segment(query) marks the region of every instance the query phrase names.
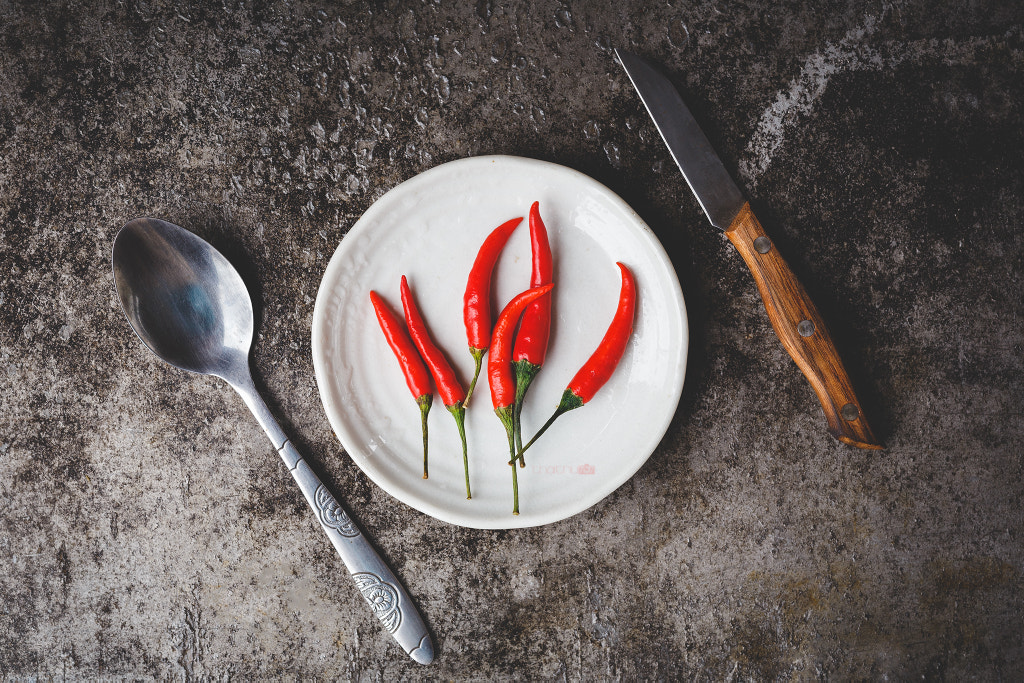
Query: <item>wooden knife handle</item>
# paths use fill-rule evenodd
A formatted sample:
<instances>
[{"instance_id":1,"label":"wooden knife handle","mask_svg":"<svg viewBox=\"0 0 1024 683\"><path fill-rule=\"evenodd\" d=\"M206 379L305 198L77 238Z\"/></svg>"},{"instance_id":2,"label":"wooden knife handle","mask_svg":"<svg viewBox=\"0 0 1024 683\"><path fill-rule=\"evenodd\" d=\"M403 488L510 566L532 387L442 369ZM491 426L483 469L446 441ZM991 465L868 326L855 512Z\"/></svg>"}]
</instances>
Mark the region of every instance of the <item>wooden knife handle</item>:
<instances>
[{"instance_id":1,"label":"wooden knife handle","mask_svg":"<svg viewBox=\"0 0 1024 683\"><path fill-rule=\"evenodd\" d=\"M830 433L841 441L861 448L882 449L866 421L862 408L854 393L850 381L822 319L815 306L750 209L746 202L726 232L750 269L761 295L770 320L782 344L811 384L823 408Z\"/></svg>"}]
</instances>

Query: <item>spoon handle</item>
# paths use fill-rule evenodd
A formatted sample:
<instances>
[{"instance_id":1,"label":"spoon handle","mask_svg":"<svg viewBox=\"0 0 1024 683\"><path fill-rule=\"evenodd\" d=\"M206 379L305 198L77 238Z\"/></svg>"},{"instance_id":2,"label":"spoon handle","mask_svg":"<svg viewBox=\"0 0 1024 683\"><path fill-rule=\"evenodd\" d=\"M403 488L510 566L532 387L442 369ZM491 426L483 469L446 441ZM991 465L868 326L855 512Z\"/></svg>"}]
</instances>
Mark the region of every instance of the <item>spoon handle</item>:
<instances>
[{"instance_id":1,"label":"spoon handle","mask_svg":"<svg viewBox=\"0 0 1024 683\"><path fill-rule=\"evenodd\" d=\"M375 616L413 660L421 664L429 664L434 658L433 644L419 612L406 590L346 510L308 465L281 429L252 383L251 376L246 372L227 379L241 396L273 443L318 519L321 526L342 559L361 593Z\"/></svg>"},{"instance_id":2,"label":"spoon handle","mask_svg":"<svg viewBox=\"0 0 1024 683\"><path fill-rule=\"evenodd\" d=\"M420 614L405 588L373 547L361 529L308 465L289 440L278 451L316 515L324 531L342 559L371 610L385 628L414 660L422 664L430 664L434 655L432 642Z\"/></svg>"}]
</instances>

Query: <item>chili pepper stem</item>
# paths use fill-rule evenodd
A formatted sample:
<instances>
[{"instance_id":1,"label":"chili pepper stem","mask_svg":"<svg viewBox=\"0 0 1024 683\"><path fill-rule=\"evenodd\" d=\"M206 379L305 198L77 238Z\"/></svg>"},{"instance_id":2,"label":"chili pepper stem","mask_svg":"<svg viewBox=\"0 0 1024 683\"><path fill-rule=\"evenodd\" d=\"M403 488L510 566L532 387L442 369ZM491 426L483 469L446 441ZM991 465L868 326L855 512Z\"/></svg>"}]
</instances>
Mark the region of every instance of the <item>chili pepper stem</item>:
<instances>
[{"instance_id":1,"label":"chili pepper stem","mask_svg":"<svg viewBox=\"0 0 1024 683\"><path fill-rule=\"evenodd\" d=\"M416 401L420 408L421 416L421 425L423 445L423 479L428 479L428 433L427 418L432 402L433 395L428 394L417 397Z\"/></svg>"},{"instance_id":2,"label":"chili pepper stem","mask_svg":"<svg viewBox=\"0 0 1024 683\"><path fill-rule=\"evenodd\" d=\"M465 409L464 404L458 403L446 407L455 419L459 432L462 445L466 488L467 496L467 500L471 499L470 481L469 477L467 444L465 428Z\"/></svg>"},{"instance_id":3,"label":"chili pepper stem","mask_svg":"<svg viewBox=\"0 0 1024 683\"><path fill-rule=\"evenodd\" d=\"M512 471L513 493L513 515L519 515L519 507L517 469L514 465L515 451L513 424L513 418L514 406L504 406L495 408L495 413L497 414L505 428L509 442L510 454L513 459L509 461Z\"/></svg>"},{"instance_id":4,"label":"chili pepper stem","mask_svg":"<svg viewBox=\"0 0 1024 683\"><path fill-rule=\"evenodd\" d=\"M522 459L524 453L528 449L537 441L559 416L569 411L584 406L583 400L569 389L566 389L558 406L553 414L535 435L531 439L518 453L513 455L513 459L509 463L510 465L514 463L516 459Z\"/></svg>"},{"instance_id":5,"label":"chili pepper stem","mask_svg":"<svg viewBox=\"0 0 1024 683\"><path fill-rule=\"evenodd\" d=\"M522 446L521 423L521 414L525 396L532 382L542 367L527 360L513 361L513 366L516 377L516 388L513 419L515 446L516 450L519 454L519 467L525 467L525 459L521 456Z\"/></svg>"},{"instance_id":6,"label":"chili pepper stem","mask_svg":"<svg viewBox=\"0 0 1024 683\"><path fill-rule=\"evenodd\" d=\"M463 407L468 407L469 401L472 395L481 370L483 356L487 352L487 348L478 348L470 346L469 350L474 360L475 367L473 376L465 398L462 403Z\"/></svg>"}]
</instances>

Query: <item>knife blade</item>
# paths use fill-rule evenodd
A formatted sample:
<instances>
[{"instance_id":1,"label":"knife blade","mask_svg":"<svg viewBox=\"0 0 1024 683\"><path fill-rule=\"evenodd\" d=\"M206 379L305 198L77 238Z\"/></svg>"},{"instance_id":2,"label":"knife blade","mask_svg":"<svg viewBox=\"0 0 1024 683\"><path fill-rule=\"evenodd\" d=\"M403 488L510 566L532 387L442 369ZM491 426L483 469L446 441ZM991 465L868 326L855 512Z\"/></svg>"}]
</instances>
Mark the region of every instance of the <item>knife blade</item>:
<instances>
[{"instance_id":1,"label":"knife blade","mask_svg":"<svg viewBox=\"0 0 1024 683\"><path fill-rule=\"evenodd\" d=\"M634 54L616 49L616 54L687 182L712 224L725 232L751 271L772 325L784 347L808 380L820 401L831 434L842 442L864 449L882 449L872 431L822 318L808 295L776 248L751 210L748 202L727 171L671 81L649 62Z\"/></svg>"}]
</instances>

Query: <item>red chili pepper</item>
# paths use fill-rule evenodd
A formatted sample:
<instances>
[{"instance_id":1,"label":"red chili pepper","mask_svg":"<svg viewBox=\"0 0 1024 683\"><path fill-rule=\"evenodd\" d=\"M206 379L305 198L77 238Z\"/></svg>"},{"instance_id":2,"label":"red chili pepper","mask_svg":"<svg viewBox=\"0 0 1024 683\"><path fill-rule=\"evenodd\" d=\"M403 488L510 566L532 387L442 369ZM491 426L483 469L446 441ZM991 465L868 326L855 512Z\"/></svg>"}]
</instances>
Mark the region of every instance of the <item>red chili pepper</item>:
<instances>
[{"instance_id":1,"label":"red chili pepper","mask_svg":"<svg viewBox=\"0 0 1024 683\"><path fill-rule=\"evenodd\" d=\"M516 393L514 413L515 446L517 450L521 449L521 414L524 399L528 389L545 360L550 331L552 296L546 295L536 300L524 311L516 338L512 359L516 378ZM529 217L532 253L532 266L531 287L538 287L552 282L552 257L546 229L539 212L539 202L535 201L531 206ZM520 457L520 466L525 468L525 459Z\"/></svg>"},{"instance_id":2,"label":"red chili pepper","mask_svg":"<svg viewBox=\"0 0 1024 683\"><path fill-rule=\"evenodd\" d=\"M634 277L625 265L617 263L621 271L622 281L618 306L610 326L598 347L569 383L554 414L524 447L513 458L510 464L515 462L550 426L561 414L582 406L591 400L596 393L610 378L624 353L633 328L636 298L636 289Z\"/></svg>"},{"instance_id":3,"label":"red chili pepper","mask_svg":"<svg viewBox=\"0 0 1024 683\"><path fill-rule=\"evenodd\" d=\"M505 222L490 233L480 248L470 272L464 296L464 318L470 352L475 364L474 374L465 401L466 405L473 392L480 372L483 356L490 345L492 333L491 321L490 292L492 273L497 260L514 229L522 222L522 216Z\"/></svg>"},{"instance_id":4,"label":"red chili pepper","mask_svg":"<svg viewBox=\"0 0 1024 683\"><path fill-rule=\"evenodd\" d=\"M491 348L488 359L488 376L494 410L505 427L508 437L512 464L516 456L513 426L513 413L516 389L516 385L511 366L511 358L513 342L512 337L522 312L531 303L551 290L554 285L548 284L542 287L533 288L514 297L500 313L492 335ZM518 486L516 468L512 466L514 499L513 514L518 516Z\"/></svg>"},{"instance_id":5,"label":"red chili pepper","mask_svg":"<svg viewBox=\"0 0 1024 683\"><path fill-rule=\"evenodd\" d=\"M433 399L433 387L430 375L414 345L401 322L375 291L371 291L370 296L378 321L388 343L398 360L408 386L420 408L423 445L423 478L428 479L428 440L427 417Z\"/></svg>"},{"instance_id":6,"label":"red chili pepper","mask_svg":"<svg viewBox=\"0 0 1024 683\"><path fill-rule=\"evenodd\" d=\"M467 446L465 432L465 408L463 402L466 396L451 366L441 350L435 345L428 332L424 321L414 301L405 275L401 280L401 295L407 324L413 341L425 361L436 384L443 403L455 419L462 443L467 499L471 499L470 483L469 479Z\"/></svg>"}]
</instances>

